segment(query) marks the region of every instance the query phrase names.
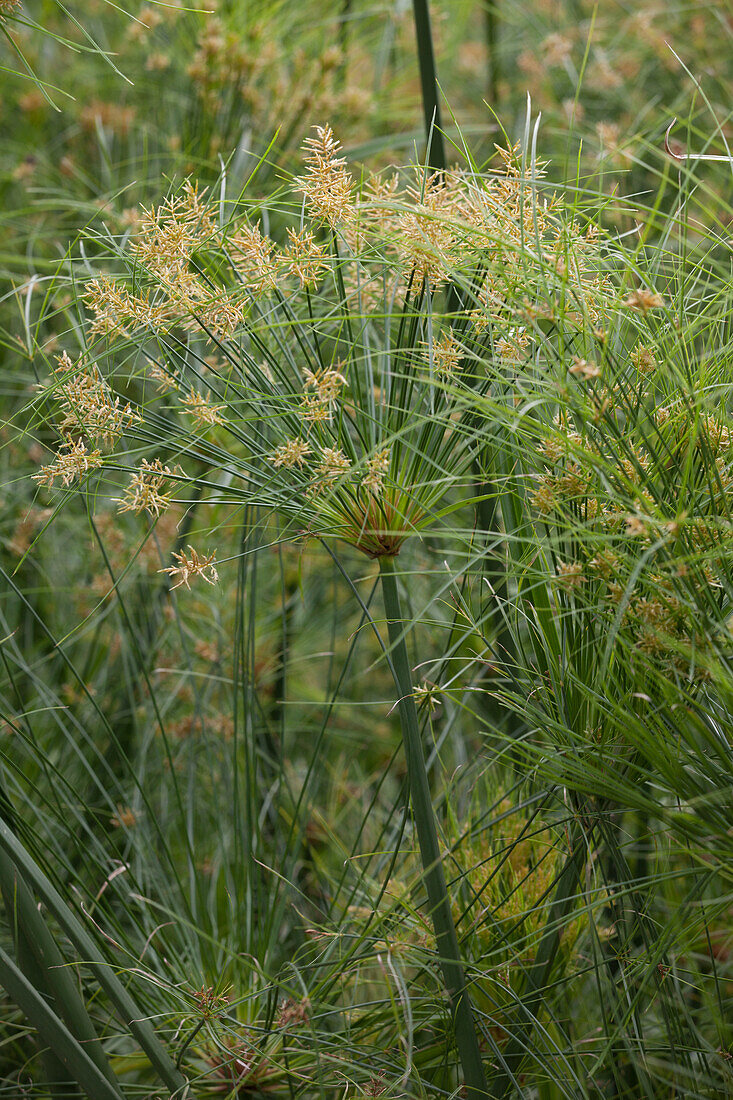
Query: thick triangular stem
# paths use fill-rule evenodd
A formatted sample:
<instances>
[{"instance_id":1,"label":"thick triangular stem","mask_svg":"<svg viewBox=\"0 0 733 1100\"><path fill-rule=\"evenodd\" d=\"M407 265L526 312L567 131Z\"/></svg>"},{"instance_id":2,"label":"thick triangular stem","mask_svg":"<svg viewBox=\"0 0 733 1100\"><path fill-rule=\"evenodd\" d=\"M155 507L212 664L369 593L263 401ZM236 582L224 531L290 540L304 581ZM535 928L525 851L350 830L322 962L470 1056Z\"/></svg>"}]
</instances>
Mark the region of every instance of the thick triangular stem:
<instances>
[{"instance_id":1,"label":"thick triangular stem","mask_svg":"<svg viewBox=\"0 0 733 1100\"><path fill-rule=\"evenodd\" d=\"M442 171L446 169L446 160L443 133L441 127L440 105L428 0L413 0L413 6L426 133L427 140L426 163L429 167Z\"/></svg>"},{"instance_id":2,"label":"thick triangular stem","mask_svg":"<svg viewBox=\"0 0 733 1100\"><path fill-rule=\"evenodd\" d=\"M485 1100L488 1095L475 1020L467 987L443 867L412 685L394 558L385 556L380 559L381 580L390 644L391 668L398 696L398 707L404 744L412 809L418 840L428 901L444 983L450 999L456 1042L463 1071L467 1100Z\"/></svg>"}]
</instances>

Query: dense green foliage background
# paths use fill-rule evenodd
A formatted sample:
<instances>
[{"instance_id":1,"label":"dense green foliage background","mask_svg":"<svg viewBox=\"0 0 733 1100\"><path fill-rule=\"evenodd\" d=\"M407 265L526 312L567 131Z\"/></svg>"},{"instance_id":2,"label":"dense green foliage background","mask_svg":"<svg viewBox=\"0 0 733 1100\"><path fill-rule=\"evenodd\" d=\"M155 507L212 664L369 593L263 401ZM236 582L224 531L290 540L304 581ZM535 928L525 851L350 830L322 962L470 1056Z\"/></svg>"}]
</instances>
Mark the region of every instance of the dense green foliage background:
<instances>
[{"instance_id":1,"label":"dense green foliage background","mask_svg":"<svg viewBox=\"0 0 733 1100\"><path fill-rule=\"evenodd\" d=\"M401 1L115 4L0 3L3 110L0 120L0 464L0 890L0 1095L37 1097L460 1096L462 1075L426 902L403 746L379 564L333 530L303 530L284 491L247 493L236 479L252 460L251 439L193 429L180 405L153 389L144 363L176 361L155 325L112 348L91 333L85 285L103 272L142 287L149 275L129 259L141 210L198 179L215 211L249 218L282 247L304 204L291 186L313 125L332 125L356 182L394 166L424 200L424 128L413 10ZM358 332L327 329L344 304L327 280L308 299L258 295L266 366L297 371L298 335L363 357L404 353L405 378L439 329L460 341L464 376L430 377L431 398L401 392L420 472L445 461L441 502L395 556L400 612L443 860L491 1097L722 1098L733 1092L731 530L731 162L729 151L733 20L722 4L565 0L432 3L432 27L448 162L494 187L522 181L483 259L469 244L435 291L350 307ZM62 352L97 362L119 399L151 413L146 437L131 430L98 477L50 488L33 478L59 447L58 411L48 390ZM158 454L187 468L161 517L117 509L130 469ZM232 357L226 384L196 344L185 365L238 424L257 423L261 410ZM217 583L173 587L175 559L191 545L216 555ZM473 465L458 473L425 427L460 423ZM551 198L553 254L535 229ZM196 261L214 283L226 266L220 255ZM502 299L496 310L480 298L484 275ZM484 308L487 325L471 329L470 310ZM224 338L205 352L233 356Z\"/></svg>"}]
</instances>

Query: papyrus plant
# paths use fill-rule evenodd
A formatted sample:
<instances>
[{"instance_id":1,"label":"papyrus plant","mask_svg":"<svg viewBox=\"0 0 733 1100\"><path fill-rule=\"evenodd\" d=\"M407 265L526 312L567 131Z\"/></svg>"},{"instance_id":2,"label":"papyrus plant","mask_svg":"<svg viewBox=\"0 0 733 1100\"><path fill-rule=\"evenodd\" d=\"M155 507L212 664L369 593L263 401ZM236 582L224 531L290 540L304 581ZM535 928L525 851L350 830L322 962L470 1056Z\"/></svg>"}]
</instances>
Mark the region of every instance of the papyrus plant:
<instances>
[{"instance_id":1,"label":"papyrus plant","mask_svg":"<svg viewBox=\"0 0 733 1100\"><path fill-rule=\"evenodd\" d=\"M89 343L76 362L63 355L40 402L55 414L61 438L56 456L36 475L40 483L70 488L90 476L125 509L157 518L193 479L207 501L247 504L279 517L286 537L345 541L379 562L389 638L385 649L397 691L414 815L430 911L466 1085L470 1096L487 1095L478 1038L446 886L408 661L396 561L406 539L440 529L458 512L471 527L470 504L493 490L475 478L491 442L491 421L476 415L477 394L490 405L494 388L510 386L520 363L533 354L532 327L540 316L550 323L557 301L579 329L596 324L605 289L598 272L594 239L563 219L554 200L544 195L539 168L515 150L501 151L501 172L487 177L470 170L432 174L420 167L354 180L329 127L307 140L304 171L291 185L298 203L267 207L253 199L228 200L223 180L219 195L207 197L189 182L155 208L143 210L139 232L115 252L125 275L102 274L85 285ZM208 547L188 548L167 571L180 583L216 579L214 552ZM124 357L129 365L124 399L112 390Z\"/></svg>"}]
</instances>

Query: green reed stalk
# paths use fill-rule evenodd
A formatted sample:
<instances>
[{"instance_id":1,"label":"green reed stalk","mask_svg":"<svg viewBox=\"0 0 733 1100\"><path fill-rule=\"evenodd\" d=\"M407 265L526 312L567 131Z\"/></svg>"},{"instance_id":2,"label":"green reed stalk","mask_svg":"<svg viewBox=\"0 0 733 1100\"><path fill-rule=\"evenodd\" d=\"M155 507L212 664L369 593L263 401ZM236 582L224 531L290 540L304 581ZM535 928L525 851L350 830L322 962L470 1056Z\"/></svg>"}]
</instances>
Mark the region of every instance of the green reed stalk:
<instances>
[{"instance_id":1,"label":"green reed stalk","mask_svg":"<svg viewBox=\"0 0 733 1100\"><path fill-rule=\"evenodd\" d=\"M84 1091L90 1100L120 1100L121 1094L118 1088L112 1085L72 1034L9 956L0 948L0 984L38 1032L41 1039L52 1051Z\"/></svg>"},{"instance_id":2,"label":"green reed stalk","mask_svg":"<svg viewBox=\"0 0 733 1100\"><path fill-rule=\"evenodd\" d=\"M17 868L4 851L0 851L0 887L5 905L7 918L14 936L18 967L39 993L45 994L52 1008L61 1018L71 1034L117 1093L116 1080L78 990L70 969L40 912L33 896Z\"/></svg>"},{"instance_id":3,"label":"green reed stalk","mask_svg":"<svg viewBox=\"0 0 733 1100\"><path fill-rule=\"evenodd\" d=\"M398 696L398 705L405 750L409 787L431 917L436 935L436 943L445 985L450 998L456 1042L463 1071L468 1100L484 1100L488 1095L475 1021L465 977L445 879L414 697L399 594L393 557L384 556L379 559L382 588L390 642L391 667Z\"/></svg>"},{"instance_id":4,"label":"green reed stalk","mask_svg":"<svg viewBox=\"0 0 733 1100\"><path fill-rule=\"evenodd\" d=\"M440 105L428 0L413 0L413 6L426 133L428 145L426 153L426 164L439 171L444 171L446 167L446 157L442 130Z\"/></svg>"},{"instance_id":5,"label":"green reed stalk","mask_svg":"<svg viewBox=\"0 0 733 1100\"><path fill-rule=\"evenodd\" d=\"M84 966L90 969L116 1009L124 1024L140 1045L160 1078L177 1098L183 1098L187 1093L187 1081L174 1064L157 1036L153 1027L117 976L115 969L100 959L97 945L44 873L38 866L4 821L0 817L0 847L24 875L26 881L42 901L84 960ZM14 987L23 994L25 1003L33 1004L25 994L23 984L14 980ZM7 970L10 979L15 979L12 970ZM11 989L7 987L12 998L16 999ZM26 1011L21 1002L17 1001L22 1010ZM51 1020L49 1026L58 1030ZM99 1092L100 1099L107 1094Z\"/></svg>"},{"instance_id":6,"label":"green reed stalk","mask_svg":"<svg viewBox=\"0 0 733 1100\"><path fill-rule=\"evenodd\" d=\"M51 1049L42 1041L39 1032L38 1037L39 1053L42 1067L51 1100L77 1100L82 1094L80 1087L67 1067ZM18 968L36 991L43 994L48 1004L49 1000L45 987L43 974L35 959L26 936L18 929L15 937L16 959Z\"/></svg>"},{"instance_id":7,"label":"green reed stalk","mask_svg":"<svg viewBox=\"0 0 733 1100\"><path fill-rule=\"evenodd\" d=\"M490 103L494 110L498 110L498 93L499 71L498 48L498 19L497 14L498 0L488 0L485 4L485 26L488 69L488 91Z\"/></svg>"}]
</instances>

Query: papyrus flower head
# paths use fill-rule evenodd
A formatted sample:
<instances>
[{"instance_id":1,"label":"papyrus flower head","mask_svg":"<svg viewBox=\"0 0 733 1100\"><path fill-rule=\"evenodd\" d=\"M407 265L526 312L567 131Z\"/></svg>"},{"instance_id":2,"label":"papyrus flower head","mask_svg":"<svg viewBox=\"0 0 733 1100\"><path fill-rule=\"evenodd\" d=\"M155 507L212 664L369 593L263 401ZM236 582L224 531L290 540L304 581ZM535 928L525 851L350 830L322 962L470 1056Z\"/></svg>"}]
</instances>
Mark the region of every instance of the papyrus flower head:
<instances>
[{"instance_id":1,"label":"papyrus flower head","mask_svg":"<svg viewBox=\"0 0 733 1100\"><path fill-rule=\"evenodd\" d=\"M367 460L367 472L361 482L363 488L376 497L380 496L383 490L385 478L389 469L390 459L390 448L382 448Z\"/></svg>"},{"instance_id":2,"label":"papyrus flower head","mask_svg":"<svg viewBox=\"0 0 733 1100\"><path fill-rule=\"evenodd\" d=\"M195 390L181 399L181 403L184 407L184 412L192 417L199 427L208 427L224 424L221 414L226 406L214 404L211 399L211 392L207 391L206 396Z\"/></svg>"},{"instance_id":3,"label":"papyrus flower head","mask_svg":"<svg viewBox=\"0 0 733 1100\"><path fill-rule=\"evenodd\" d=\"M290 469L296 466L302 467L307 457L310 453L310 447L306 442L300 439L291 439L275 448L270 457L272 467Z\"/></svg>"},{"instance_id":4,"label":"papyrus flower head","mask_svg":"<svg viewBox=\"0 0 733 1100\"><path fill-rule=\"evenodd\" d=\"M489 179L453 169L439 175L420 167L409 175L393 171L355 183L331 128L322 126L306 142L305 169L294 183L299 197L288 226L269 236L260 202L243 216L239 197L228 221L226 198L213 200L190 183L159 205L145 210L131 251L130 280L100 276L88 289L93 334L126 338L146 357L157 343L155 371L147 370L164 391L171 382L177 394L165 404L147 390L146 426L130 421L124 432L143 449L151 446L158 424L165 425L167 454L187 453L210 470L198 484L284 516L296 531L345 540L374 557L397 554L405 539L447 516L475 490L474 463L482 452L481 419L471 412L493 371L533 370L535 318L553 315L559 281L554 262L560 254L565 265L562 286L584 303L595 284L591 263L594 245L579 231L564 228L550 200L538 201L536 180L513 150L506 153L504 168ZM171 479L182 477L155 458L134 469L120 506L157 517L171 501ZM547 473L546 505L572 497L574 473L568 468ZM462 301L450 317L440 285L451 279L462 283ZM534 252L519 254L523 238L531 238ZM167 415L174 404L187 420Z\"/></svg>"}]
</instances>

